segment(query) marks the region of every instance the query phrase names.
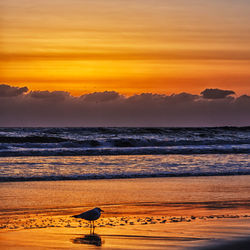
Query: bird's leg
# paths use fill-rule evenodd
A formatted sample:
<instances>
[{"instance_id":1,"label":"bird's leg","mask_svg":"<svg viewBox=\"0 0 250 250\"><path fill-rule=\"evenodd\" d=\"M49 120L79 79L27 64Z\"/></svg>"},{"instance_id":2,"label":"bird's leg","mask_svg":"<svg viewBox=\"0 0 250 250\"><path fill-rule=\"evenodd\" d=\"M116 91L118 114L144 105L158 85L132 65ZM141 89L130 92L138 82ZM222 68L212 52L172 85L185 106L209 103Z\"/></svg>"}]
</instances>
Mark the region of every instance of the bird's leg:
<instances>
[{"instance_id":1,"label":"bird's leg","mask_svg":"<svg viewBox=\"0 0 250 250\"><path fill-rule=\"evenodd\" d=\"M94 221L92 221L92 227L91 234L94 234Z\"/></svg>"},{"instance_id":2,"label":"bird's leg","mask_svg":"<svg viewBox=\"0 0 250 250\"><path fill-rule=\"evenodd\" d=\"M91 222L92 226L91 234L94 234L95 226L94 225L94 221Z\"/></svg>"},{"instance_id":3,"label":"bird's leg","mask_svg":"<svg viewBox=\"0 0 250 250\"><path fill-rule=\"evenodd\" d=\"M94 220L93 222L93 235L94 233L95 227L94 224Z\"/></svg>"},{"instance_id":4,"label":"bird's leg","mask_svg":"<svg viewBox=\"0 0 250 250\"><path fill-rule=\"evenodd\" d=\"M90 235L92 232L92 222L90 220Z\"/></svg>"}]
</instances>

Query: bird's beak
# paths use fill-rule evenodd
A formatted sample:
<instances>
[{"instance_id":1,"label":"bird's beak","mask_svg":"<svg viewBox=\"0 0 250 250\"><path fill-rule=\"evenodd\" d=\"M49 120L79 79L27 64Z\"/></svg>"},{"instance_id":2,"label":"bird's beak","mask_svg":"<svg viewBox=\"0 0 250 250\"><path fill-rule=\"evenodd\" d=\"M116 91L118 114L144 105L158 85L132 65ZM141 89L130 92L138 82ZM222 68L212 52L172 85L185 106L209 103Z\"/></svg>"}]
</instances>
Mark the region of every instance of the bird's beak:
<instances>
[{"instance_id":1,"label":"bird's beak","mask_svg":"<svg viewBox=\"0 0 250 250\"><path fill-rule=\"evenodd\" d=\"M100 209L101 212L105 212L104 211Z\"/></svg>"}]
</instances>

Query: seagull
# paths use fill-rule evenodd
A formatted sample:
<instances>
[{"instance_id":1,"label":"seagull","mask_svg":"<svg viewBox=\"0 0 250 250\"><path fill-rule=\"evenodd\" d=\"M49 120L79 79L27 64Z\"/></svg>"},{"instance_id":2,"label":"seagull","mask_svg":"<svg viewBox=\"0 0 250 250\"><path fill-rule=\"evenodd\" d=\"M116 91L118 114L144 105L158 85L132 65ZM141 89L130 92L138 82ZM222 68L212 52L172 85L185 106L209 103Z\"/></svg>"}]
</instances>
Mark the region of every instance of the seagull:
<instances>
[{"instance_id":1,"label":"seagull","mask_svg":"<svg viewBox=\"0 0 250 250\"><path fill-rule=\"evenodd\" d=\"M105 212L103 210L97 207L91 210L89 210L80 214L72 216L72 217L77 218L85 219L86 220L90 221L90 229L92 225L91 221L92 223L93 221L93 230L94 228L94 221L98 219L99 219L100 215L101 217L101 212Z\"/></svg>"}]
</instances>

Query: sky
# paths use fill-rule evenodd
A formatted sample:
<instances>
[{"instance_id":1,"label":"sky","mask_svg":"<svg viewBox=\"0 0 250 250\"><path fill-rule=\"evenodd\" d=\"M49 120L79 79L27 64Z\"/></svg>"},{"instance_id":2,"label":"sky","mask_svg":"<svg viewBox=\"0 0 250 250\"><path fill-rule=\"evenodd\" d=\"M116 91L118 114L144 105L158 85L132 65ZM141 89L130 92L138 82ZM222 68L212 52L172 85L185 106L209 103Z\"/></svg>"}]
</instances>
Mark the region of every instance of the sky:
<instances>
[{"instance_id":1,"label":"sky","mask_svg":"<svg viewBox=\"0 0 250 250\"><path fill-rule=\"evenodd\" d=\"M0 48L0 63L1 83L19 86L28 86L31 90L68 91L75 96L87 93L102 91L116 91L122 94L131 95L145 92L166 94L177 93L188 91L196 95L206 88L234 89L238 94L250 94L250 3L246 0L188 0L39 0L2 0L0 4L1 19Z\"/></svg>"},{"instance_id":2,"label":"sky","mask_svg":"<svg viewBox=\"0 0 250 250\"><path fill-rule=\"evenodd\" d=\"M0 5L0 106L1 115L0 126L14 126L65 125L80 126L117 125L178 126L233 125L249 125L250 66L250 4L248 0L104 0L1 0ZM139 106L134 111L134 122L129 121L134 104ZM48 115L45 110L51 106L52 99L55 106ZM35 106L28 112L24 112L31 105ZM89 98L96 101L89 104ZM83 116L87 119L80 118L76 116Z\"/></svg>"}]
</instances>

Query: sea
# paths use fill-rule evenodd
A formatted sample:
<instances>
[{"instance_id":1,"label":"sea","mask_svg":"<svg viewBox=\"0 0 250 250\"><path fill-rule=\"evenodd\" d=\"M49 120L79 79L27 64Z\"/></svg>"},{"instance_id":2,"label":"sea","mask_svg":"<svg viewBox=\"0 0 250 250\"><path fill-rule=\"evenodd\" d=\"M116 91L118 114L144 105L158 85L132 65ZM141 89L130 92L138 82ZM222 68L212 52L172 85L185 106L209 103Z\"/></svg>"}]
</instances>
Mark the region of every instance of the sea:
<instances>
[{"instance_id":1,"label":"sea","mask_svg":"<svg viewBox=\"0 0 250 250\"><path fill-rule=\"evenodd\" d=\"M71 180L100 179L138 178L155 177L209 176L234 175L250 175L250 127L171 128L157 127L120 127L64 128L46 128L0 128L0 182L30 181Z\"/></svg>"}]
</instances>

